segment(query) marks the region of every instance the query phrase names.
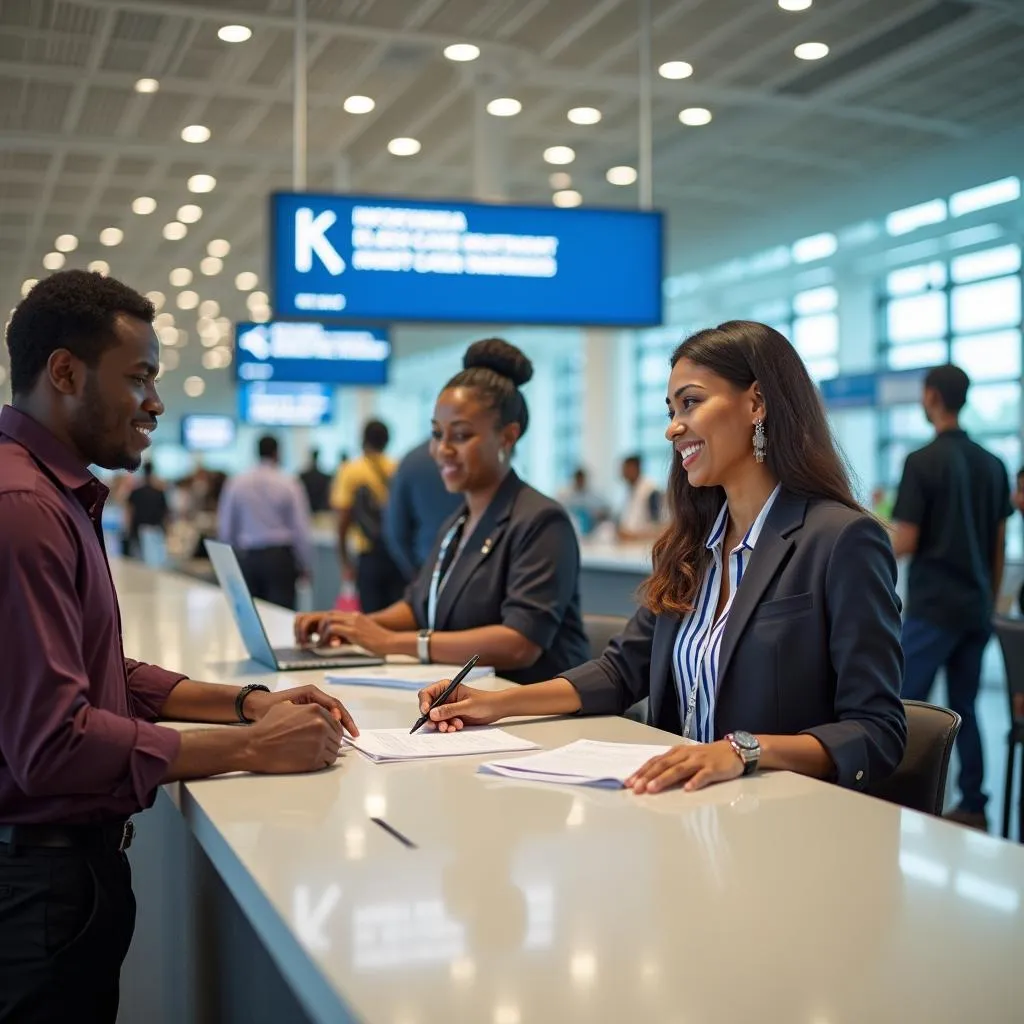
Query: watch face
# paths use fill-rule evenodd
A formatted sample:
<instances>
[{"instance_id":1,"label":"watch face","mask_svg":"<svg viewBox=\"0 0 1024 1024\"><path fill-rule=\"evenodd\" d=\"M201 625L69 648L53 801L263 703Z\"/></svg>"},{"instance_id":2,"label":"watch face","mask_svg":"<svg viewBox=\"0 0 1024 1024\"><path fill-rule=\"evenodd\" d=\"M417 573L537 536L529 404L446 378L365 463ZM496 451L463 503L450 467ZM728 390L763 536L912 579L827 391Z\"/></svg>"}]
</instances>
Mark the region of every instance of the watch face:
<instances>
[{"instance_id":1,"label":"watch face","mask_svg":"<svg viewBox=\"0 0 1024 1024\"><path fill-rule=\"evenodd\" d=\"M732 737L739 746L746 750L757 750L759 747L759 743L753 735L745 731L740 730L732 732Z\"/></svg>"}]
</instances>

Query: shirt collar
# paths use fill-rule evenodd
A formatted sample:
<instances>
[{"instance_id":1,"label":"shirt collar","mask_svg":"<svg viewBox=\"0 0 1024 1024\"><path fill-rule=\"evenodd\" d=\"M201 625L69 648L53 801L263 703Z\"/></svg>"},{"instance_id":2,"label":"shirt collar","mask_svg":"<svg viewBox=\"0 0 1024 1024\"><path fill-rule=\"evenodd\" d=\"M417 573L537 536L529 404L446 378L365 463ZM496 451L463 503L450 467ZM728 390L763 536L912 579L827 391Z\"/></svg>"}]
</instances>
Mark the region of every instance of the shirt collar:
<instances>
[{"instance_id":1,"label":"shirt collar","mask_svg":"<svg viewBox=\"0 0 1024 1024\"><path fill-rule=\"evenodd\" d=\"M781 489L779 483L769 496L752 524L735 550L745 550L750 551L754 549L769 513ZM728 505L726 501L722 507L706 542L707 550L721 550L725 535L728 521Z\"/></svg>"}]
</instances>

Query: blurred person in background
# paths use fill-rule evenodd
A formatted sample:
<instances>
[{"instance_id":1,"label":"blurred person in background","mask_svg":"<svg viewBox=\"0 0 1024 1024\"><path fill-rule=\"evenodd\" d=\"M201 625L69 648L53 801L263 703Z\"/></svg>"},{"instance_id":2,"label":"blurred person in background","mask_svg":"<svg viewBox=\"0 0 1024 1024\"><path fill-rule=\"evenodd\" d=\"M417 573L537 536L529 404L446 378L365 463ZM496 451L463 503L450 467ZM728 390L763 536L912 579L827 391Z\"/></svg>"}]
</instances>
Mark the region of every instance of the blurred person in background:
<instances>
[{"instance_id":1,"label":"blurred person in background","mask_svg":"<svg viewBox=\"0 0 1024 1024\"><path fill-rule=\"evenodd\" d=\"M148 462L143 465L143 481L127 496L125 531L128 552L131 557L142 558L140 530L143 526L157 529L165 536L169 515L169 506L164 488L155 481L152 463Z\"/></svg>"},{"instance_id":2,"label":"blurred person in background","mask_svg":"<svg viewBox=\"0 0 1024 1024\"><path fill-rule=\"evenodd\" d=\"M405 585L401 570L392 557L383 534L383 516L396 466L395 461L385 454L390 438L387 426L379 420L370 420L364 426L362 455L356 459L343 462L333 483L331 494L331 506L339 512L338 540L343 582L355 583L361 610L366 613L376 612L391 605L400 597Z\"/></svg>"},{"instance_id":3,"label":"blurred person in background","mask_svg":"<svg viewBox=\"0 0 1024 1024\"><path fill-rule=\"evenodd\" d=\"M642 474L642 457L638 454L633 454L624 458L621 465L621 476L627 487L628 495L618 522L618 539L625 542L648 541L657 538L663 527L663 496L654 482Z\"/></svg>"},{"instance_id":4,"label":"blurred person in background","mask_svg":"<svg viewBox=\"0 0 1024 1024\"><path fill-rule=\"evenodd\" d=\"M566 509L573 518L581 535L586 536L609 517L609 509L607 503L594 491L590 488L587 471L580 467L575 470L571 483L559 492L557 499Z\"/></svg>"},{"instance_id":5,"label":"blurred person in background","mask_svg":"<svg viewBox=\"0 0 1024 1024\"><path fill-rule=\"evenodd\" d=\"M296 585L300 577L311 574L313 559L309 506L304 491L298 481L280 468L278 440L266 434L258 440L259 465L234 477L223 486L218 509L218 537L235 549L244 576L253 596L294 610L296 606Z\"/></svg>"},{"instance_id":6,"label":"blurred person in background","mask_svg":"<svg viewBox=\"0 0 1024 1024\"><path fill-rule=\"evenodd\" d=\"M384 536L392 557L401 570L407 582L413 580L426 560L443 523L461 504L459 496L448 491L442 479L428 439L407 453L392 478L389 499L384 512Z\"/></svg>"},{"instance_id":7,"label":"blurred person in background","mask_svg":"<svg viewBox=\"0 0 1024 1024\"><path fill-rule=\"evenodd\" d=\"M319 468L319 449L312 449L309 454L309 464L306 469L299 474L299 479L306 492L310 509L313 514L329 511L330 507L330 495L331 477Z\"/></svg>"},{"instance_id":8,"label":"blurred person in background","mask_svg":"<svg viewBox=\"0 0 1024 1024\"><path fill-rule=\"evenodd\" d=\"M925 377L922 401L926 417L937 432L933 442L908 455L893 511L893 545L897 558L910 556L906 615L901 636L906 660L902 698L927 701L939 668L945 668L948 706L963 719L956 741L960 764L959 780L960 802L946 817L986 831L983 752L976 711L983 655L991 634L991 622L1002 583L1006 520L1012 513L1008 476L1001 460L971 440L960 426L959 416L966 403L970 380L960 367L947 365L931 369Z\"/></svg>"}]
</instances>

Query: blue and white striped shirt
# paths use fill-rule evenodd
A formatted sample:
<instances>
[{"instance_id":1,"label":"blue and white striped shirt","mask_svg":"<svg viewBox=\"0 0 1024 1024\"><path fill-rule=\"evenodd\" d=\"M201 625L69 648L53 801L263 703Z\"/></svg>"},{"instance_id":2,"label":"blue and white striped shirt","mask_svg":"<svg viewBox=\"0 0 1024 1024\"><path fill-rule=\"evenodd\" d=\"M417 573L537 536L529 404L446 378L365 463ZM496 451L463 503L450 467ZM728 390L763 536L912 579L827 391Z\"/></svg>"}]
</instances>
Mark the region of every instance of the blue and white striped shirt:
<instances>
[{"instance_id":1,"label":"blue and white striped shirt","mask_svg":"<svg viewBox=\"0 0 1024 1024\"><path fill-rule=\"evenodd\" d=\"M745 570L771 508L780 489L778 485L769 497L739 545L728 554L728 566L724 565L723 546L728 523L728 504L723 506L705 544L713 555L713 562L708 568L695 597L693 610L682 620L675 643L672 662L675 685L679 696L684 735L700 742L711 742L714 738L714 720L718 683L718 665L721 646L730 610ZM729 589L727 600L717 622L714 618L721 595L723 578Z\"/></svg>"}]
</instances>

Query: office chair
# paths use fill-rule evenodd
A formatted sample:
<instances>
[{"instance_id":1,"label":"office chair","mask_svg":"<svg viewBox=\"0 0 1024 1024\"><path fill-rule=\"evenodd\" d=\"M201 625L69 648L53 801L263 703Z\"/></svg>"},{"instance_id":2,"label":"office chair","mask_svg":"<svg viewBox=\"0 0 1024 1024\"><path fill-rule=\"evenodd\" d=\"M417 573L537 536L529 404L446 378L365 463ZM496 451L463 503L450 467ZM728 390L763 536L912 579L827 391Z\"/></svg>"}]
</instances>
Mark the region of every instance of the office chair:
<instances>
[{"instance_id":1,"label":"office chair","mask_svg":"<svg viewBox=\"0 0 1024 1024\"><path fill-rule=\"evenodd\" d=\"M1024 746L1024 719L1014 716L1013 696L1024 692L1024 619L996 615L992 623L1002 651L1007 681L1007 690L1010 707L1010 728L1008 733L1003 808L1002 836L1009 839L1009 824L1014 774L1018 747ZM1022 756L1018 816L1018 840L1024 843L1024 758Z\"/></svg>"},{"instance_id":2,"label":"office chair","mask_svg":"<svg viewBox=\"0 0 1024 1024\"><path fill-rule=\"evenodd\" d=\"M955 738L961 726L961 717L951 710L924 702L904 700L908 728L907 743L903 758L892 775L881 784L872 789L873 795L908 808L934 815L942 815L949 762Z\"/></svg>"},{"instance_id":3,"label":"office chair","mask_svg":"<svg viewBox=\"0 0 1024 1024\"><path fill-rule=\"evenodd\" d=\"M584 630L588 639L592 658L599 658L612 638L620 634L629 621L626 617L609 615L585 614L583 618ZM646 724L648 717L648 701L646 698L633 705L624 712L624 717Z\"/></svg>"}]
</instances>

